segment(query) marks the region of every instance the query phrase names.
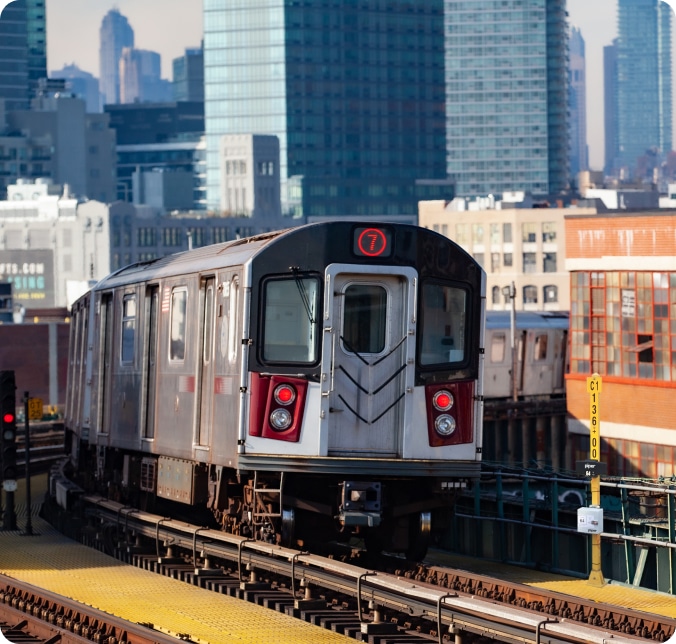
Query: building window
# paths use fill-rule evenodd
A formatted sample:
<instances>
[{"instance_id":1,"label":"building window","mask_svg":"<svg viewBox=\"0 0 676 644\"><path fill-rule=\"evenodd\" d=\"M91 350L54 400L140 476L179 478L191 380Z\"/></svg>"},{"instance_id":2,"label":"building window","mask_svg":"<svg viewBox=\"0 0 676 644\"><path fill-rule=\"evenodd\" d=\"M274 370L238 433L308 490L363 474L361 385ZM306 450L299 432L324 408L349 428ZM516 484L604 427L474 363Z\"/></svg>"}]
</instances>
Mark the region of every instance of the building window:
<instances>
[{"instance_id":1,"label":"building window","mask_svg":"<svg viewBox=\"0 0 676 644\"><path fill-rule=\"evenodd\" d=\"M500 303L500 288L497 286L493 286L492 289L492 304L496 305Z\"/></svg>"},{"instance_id":2,"label":"building window","mask_svg":"<svg viewBox=\"0 0 676 644\"><path fill-rule=\"evenodd\" d=\"M474 253L473 256L474 260L483 268L484 268L484 253Z\"/></svg>"},{"instance_id":3,"label":"building window","mask_svg":"<svg viewBox=\"0 0 676 644\"><path fill-rule=\"evenodd\" d=\"M558 287L555 285L547 285L543 287L543 301L545 304L558 302Z\"/></svg>"},{"instance_id":4,"label":"building window","mask_svg":"<svg viewBox=\"0 0 676 644\"><path fill-rule=\"evenodd\" d=\"M501 242L500 237L500 226L496 223L492 223L490 226L490 240L491 244L498 244Z\"/></svg>"},{"instance_id":5,"label":"building window","mask_svg":"<svg viewBox=\"0 0 676 644\"><path fill-rule=\"evenodd\" d=\"M508 267L512 267L513 265L513 254L511 253L504 253L503 256L503 266Z\"/></svg>"},{"instance_id":6,"label":"building window","mask_svg":"<svg viewBox=\"0 0 676 644\"><path fill-rule=\"evenodd\" d=\"M459 245L464 246L469 246L469 228L468 224L456 224L456 241Z\"/></svg>"},{"instance_id":7,"label":"building window","mask_svg":"<svg viewBox=\"0 0 676 644\"><path fill-rule=\"evenodd\" d=\"M522 224L522 243L535 243L537 240L537 230L538 224L535 222L527 222Z\"/></svg>"},{"instance_id":8,"label":"building window","mask_svg":"<svg viewBox=\"0 0 676 644\"><path fill-rule=\"evenodd\" d=\"M553 222L543 222L542 227L543 232L542 237L543 243L552 243L556 241L556 224Z\"/></svg>"},{"instance_id":9,"label":"building window","mask_svg":"<svg viewBox=\"0 0 676 644\"><path fill-rule=\"evenodd\" d=\"M472 224L472 244L484 244L484 228L482 224Z\"/></svg>"},{"instance_id":10,"label":"building window","mask_svg":"<svg viewBox=\"0 0 676 644\"><path fill-rule=\"evenodd\" d=\"M571 373L595 372L632 379L638 378L666 382L676 382L676 278L676 273L620 271L616 272L574 272L571 276Z\"/></svg>"},{"instance_id":11,"label":"building window","mask_svg":"<svg viewBox=\"0 0 676 644\"><path fill-rule=\"evenodd\" d=\"M537 293L537 287L532 285L528 285L523 288L523 304L537 304L538 300Z\"/></svg>"},{"instance_id":12,"label":"building window","mask_svg":"<svg viewBox=\"0 0 676 644\"><path fill-rule=\"evenodd\" d=\"M138 246L141 247L156 246L156 232L154 228L149 228L145 227L143 228L139 228L137 231Z\"/></svg>"},{"instance_id":13,"label":"building window","mask_svg":"<svg viewBox=\"0 0 676 644\"><path fill-rule=\"evenodd\" d=\"M556 253L543 253L543 272L548 273L553 273L557 272L557 257Z\"/></svg>"},{"instance_id":14,"label":"building window","mask_svg":"<svg viewBox=\"0 0 676 644\"><path fill-rule=\"evenodd\" d=\"M212 233L213 243L220 243L228 241L231 239L230 233L230 229L227 227L217 227L212 229Z\"/></svg>"},{"instance_id":15,"label":"building window","mask_svg":"<svg viewBox=\"0 0 676 644\"><path fill-rule=\"evenodd\" d=\"M523 273L536 273L536 253L523 253Z\"/></svg>"},{"instance_id":16,"label":"building window","mask_svg":"<svg viewBox=\"0 0 676 644\"><path fill-rule=\"evenodd\" d=\"M491 253L491 272L495 272L499 271L500 267L500 253L499 253L493 252L495 253Z\"/></svg>"},{"instance_id":17,"label":"building window","mask_svg":"<svg viewBox=\"0 0 676 644\"><path fill-rule=\"evenodd\" d=\"M512 243L512 224L510 223L504 223L503 226L503 243Z\"/></svg>"},{"instance_id":18,"label":"building window","mask_svg":"<svg viewBox=\"0 0 676 644\"><path fill-rule=\"evenodd\" d=\"M183 237L181 228L172 227L168 227L163 229L163 245L166 247L179 247L183 246Z\"/></svg>"}]
</instances>

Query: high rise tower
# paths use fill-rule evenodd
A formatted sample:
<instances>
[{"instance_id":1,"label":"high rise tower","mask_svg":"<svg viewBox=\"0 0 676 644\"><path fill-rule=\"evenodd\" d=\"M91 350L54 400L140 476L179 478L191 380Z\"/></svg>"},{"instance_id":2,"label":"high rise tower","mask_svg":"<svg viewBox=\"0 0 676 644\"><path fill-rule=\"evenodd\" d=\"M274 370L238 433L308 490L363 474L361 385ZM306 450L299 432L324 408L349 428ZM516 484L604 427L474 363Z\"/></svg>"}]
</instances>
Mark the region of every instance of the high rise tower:
<instances>
[{"instance_id":1,"label":"high rise tower","mask_svg":"<svg viewBox=\"0 0 676 644\"><path fill-rule=\"evenodd\" d=\"M672 10L669 4L660 0L618 0L618 37L616 42L617 60L616 80L617 100L617 143L614 152L614 167L616 172L623 169L628 176L636 174L638 158L645 155L652 156L668 153L672 148L672 125L671 16Z\"/></svg>"},{"instance_id":2,"label":"high rise tower","mask_svg":"<svg viewBox=\"0 0 676 644\"><path fill-rule=\"evenodd\" d=\"M416 184L416 179L445 179L443 28L443 0L374 0L368 3L340 2L329 0L204 0L205 117L207 146L207 196L209 208L220 209L220 181L222 161L219 157L220 138L225 134L274 134L280 139L280 179L288 188L288 199L295 199L295 213L312 216L416 214L418 199L429 195L435 186Z\"/></svg>"},{"instance_id":3,"label":"high rise tower","mask_svg":"<svg viewBox=\"0 0 676 644\"><path fill-rule=\"evenodd\" d=\"M0 99L5 99L7 109L22 109L28 106L35 93L39 79L46 78L46 35L45 0L16 0L6 5L0 14Z\"/></svg>"},{"instance_id":4,"label":"high rise tower","mask_svg":"<svg viewBox=\"0 0 676 644\"><path fill-rule=\"evenodd\" d=\"M570 174L573 178L581 171L588 169L588 154L586 124L586 75L585 42L579 29L573 27L570 34L569 43L569 110L570 118L569 122L570 142Z\"/></svg>"},{"instance_id":5,"label":"high rise tower","mask_svg":"<svg viewBox=\"0 0 676 644\"><path fill-rule=\"evenodd\" d=\"M100 30L100 89L102 93L104 104L117 104L120 100L120 81L119 66L123 47L134 47L134 33L126 18L116 9L111 9L103 19Z\"/></svg>"},{"instance_id":6,"label":"high rise tower","mask_svg":"<svg viewBox=\"0 0 676 644\"><path fill-rule=\"evenodd\" d=\"M183 56L173 59L173 84L174 100L179 101L204 101L204 64L203 47L198 48L187 48Z\"/></svg>"},{"instance_id":7,"label":"high rise tower","mask_svg":"<svg viewBox=\"0 0 676 644\"><path fill-rule=\"evenodd\" d=\"M617 71L617 38L612 44L604 47L603 52L604 92L604 173L609 176L614 175L615 159L619 147L617 133L618 117L617 82L618 78Z\"/></svg>"},{"instance_id":8,"label":"high rise tower","mask_svg":"<svg viewBox=\"0 0 676 644\"><path fill-rule=\"evenodd\" d=\"M568 185L567 67L566 62L567 36L565 0L504 0L497 2L490 0L445 0L446 56L446 93L448 173L456 182L456 194L466 196L500 194L506 191L523 190L541 194L558 192Z\"/></svg>"},{"instance_id":9,"label":"high rise tower","mask_svg":"<svg viewBox=\"0 0 676 644\"><path fill-rule=\"evenodd\" d=\"M28 73L29 85L32 98L38 86L39 79L47 78L46 30L46 15L45 0L25 0L27 8L27 17Z\"/></svg>"}]
</instances>

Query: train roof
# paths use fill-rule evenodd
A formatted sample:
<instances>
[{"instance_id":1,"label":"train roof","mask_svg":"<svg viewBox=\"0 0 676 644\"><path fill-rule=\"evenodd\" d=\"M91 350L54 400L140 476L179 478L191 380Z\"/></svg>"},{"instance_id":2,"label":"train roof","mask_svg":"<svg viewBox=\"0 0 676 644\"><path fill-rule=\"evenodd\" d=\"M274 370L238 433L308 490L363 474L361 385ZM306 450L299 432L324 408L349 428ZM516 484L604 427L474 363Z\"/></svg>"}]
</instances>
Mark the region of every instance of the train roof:
<instances>
[{"instance_id":1,"label":"train roof","mask_svg":"<svg viewBox=\"0 0 676 644\"><path fill-rule=\"evenodd\" d=\"M98 289L191 273L218 270L225 266L242 265L256 256L267 246L286 237L292 237L298 234L311 235L316 234L306 229L322 227L341 226L345 224L366 226L373 225L383 225L392 226L398 229L418 229L423 235L437 237L444 240L450 245L455 245L451 240L430 230L409 224L385 224L381 222L375 224L347 219L339 221L333 220L303 225L265 233L250 237L202 247L143 262L138 262L119 269L101 280L93 289ZM467 254L458 245L458 251ZM473 261L471 256L467 255L468 260ZM331 237L332 231L325 234Z\"/></svg>"},{"instance_id":2,"label":"train roof","mask_svg":"<svg viewBox=\"0 0 676 644\"><path fill-rule=\"evenodd\" d=\"M564 329L568 329L569 325L569 311L516 311L515 318L515 326L519 329L553 328ZM510 318L511 314L510 311L486 311L486 329L499 329L510 328L511 322Z\"/></svg>"},{"instance_id":3,"label":"train roof","mask_svg":"<svg viewBox=\"0 0 676 644\"><path fill-rule=\"evenodd\" d=\"M206 246L173 254L147 261L139 262L124 267L103 278L96 287L113 285L119 281L130 282L195 271L195 265L199 265L200 270L218 269L223 266L222 256L227 252L229 266L244 263L271 240L293 229L284 229L235 240Z\"/></svg>"}]
</instances>

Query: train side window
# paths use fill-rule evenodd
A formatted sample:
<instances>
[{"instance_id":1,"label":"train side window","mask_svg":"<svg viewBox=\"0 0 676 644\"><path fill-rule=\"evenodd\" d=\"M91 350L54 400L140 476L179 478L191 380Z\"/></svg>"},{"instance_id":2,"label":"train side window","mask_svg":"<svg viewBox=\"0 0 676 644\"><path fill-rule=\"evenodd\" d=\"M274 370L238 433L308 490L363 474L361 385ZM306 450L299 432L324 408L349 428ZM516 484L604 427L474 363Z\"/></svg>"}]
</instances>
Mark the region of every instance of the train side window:
<instances>
[{"instance_id":1,"label":"train side window","mask_svg":"<svg viewBox=\"0 0 676 644\"><path fill-rule=\"evenodd\" d=\"M421 323L422 329L420 343L420 362L421 366L461 362L466 359L465 352L466 332L465 325L467 304L467 292L463 289L444 284L427 282L423 284L421 292Z\"/></svg>"},{"instance_id":2,"label":"train side window","mask_svg":"<svg viewBox=\"0 0 676 644\"><path fill-rule=\"evenodd\" d=\"M496 333L492 335L490 354L492 363L500 363L504 362L506 342L506 335L502 333Z\"/></svg>"},{"instance_id":3,"label":"train side window","mask_svg":"<svg viewBox=\"0 0 676 644\"><path fill-rule=\"evenodd\" d=\"M126 363L133 362L134 358L136 319L136 298L135 294L128 294L123 296L122 317L122 331L121 354L121 362Z\"/></svg>"},{"instance_id":4,"label":"train side window","mask_svg":"<svg viewBox=\"0 0 676 644\"><path fill-rule=\"evenodd\" d=\"M265 283L263 308L264 316L262 334L262 359L272 362L312 363L317 361L318 341L318 319L320 284L316 277L297 276L292 279L270 279Z\"/></svg>"},{"instance_id":5,"label":"train side window","mask_svg":"<svg viewBox=\"0 0 676 644\"><path fill-rule=\"evenodd\" d=\"M343 346L347 352L362 354L366 353L377 354L383 351L385 347L385 342L387 318L387 292L382 286L365 284L354 284L346 287L344 295L343 332Z\"/></svg>"},{"instance_id":6,"label":"train side window","mask_svg":"<svg viewBox=\"0 0 676 644\"><path fill-rule=\"evenodd\" d=\"M170 359L174 361L180 361L185 359L186 314L187 308L187 291L185 287L177 288L172 291L171 306L170 333Z\"/></svg>"},{"instance_id":7,"label":"train side window","mask_svg":"<svg viewBox=\"0 0 676 644\"><path fill-rule=\"evenodd\" d=\"M547 347L548 339L547 335L543 334L541 335L537 335L535 339L534 350L534 361L541 361L546 360L547 356Z\"/></svg>"},{"instance_id":8,"label":"train side window","mask_svg":"<svg viewBox=\"0 0 676 644\"><path fill-rule=\"evenodd\" d=\"M228 349L229 363L234 364L237 360L237 315L238 305L239 283L237 276L233 276L228 290L229 296L228 323Z\"/></svg>"}]
</instances>

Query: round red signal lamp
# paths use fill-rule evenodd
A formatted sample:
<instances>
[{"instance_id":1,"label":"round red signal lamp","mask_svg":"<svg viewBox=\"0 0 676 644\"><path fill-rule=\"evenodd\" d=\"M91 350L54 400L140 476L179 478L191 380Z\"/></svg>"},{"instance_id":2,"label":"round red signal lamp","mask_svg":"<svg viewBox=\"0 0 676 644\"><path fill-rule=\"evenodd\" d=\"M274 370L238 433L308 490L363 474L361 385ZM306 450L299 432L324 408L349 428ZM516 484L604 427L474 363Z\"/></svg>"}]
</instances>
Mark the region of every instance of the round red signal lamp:
<instances>
[{"instance_id":1,"label":"round red signal lamp","mask_svg":"<svg viewBox=\"0 0 676 644\"><path fill-rule=\"evenodd\" d=\"M441 390L436 393L433 398L433 404L435 408L439 411L447 411L453 406L454 402L453 396L450 392L445 390Z\"/></svg>"},{"instance_id":2,"label":"round red signal lamp","mask_svg":"<svg viewBox=\"0 0 676 644\"><path fill-rule=\"evenodd\" d=\"M277 403L285 406L291 404L295 400L296 394L295 390L291 385L283 384L276 387L274 391L274 398Z\"/></svg>"},{"instance_id":3,"label":"round red signal lamp","mask_svg":"<svg viewBox=\"0 0 676 644\"><path fill-rule=\"evenodd\" d=\"M13 422L15 418L14 414L10 413L5 413L3 417L3 422L6 423L11 423Z\"/></svg>"}]
</instances>

